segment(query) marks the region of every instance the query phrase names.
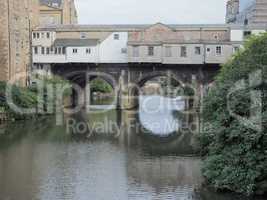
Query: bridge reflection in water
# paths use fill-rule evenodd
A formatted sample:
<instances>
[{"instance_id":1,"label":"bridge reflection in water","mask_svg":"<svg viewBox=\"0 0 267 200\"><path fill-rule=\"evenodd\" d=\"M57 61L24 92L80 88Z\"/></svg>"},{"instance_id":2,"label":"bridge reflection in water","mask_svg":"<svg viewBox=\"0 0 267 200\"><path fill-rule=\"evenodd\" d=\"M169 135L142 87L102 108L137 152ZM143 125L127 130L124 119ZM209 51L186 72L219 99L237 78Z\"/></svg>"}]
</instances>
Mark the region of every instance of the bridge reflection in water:
<instances>
[{"instance_id":1,"label":"bridge reflection in water","mask_svg":"<svg viewBox=\"0 0 267 200\"><path fill-rule=\"evenodd\" d=\"M193 153L197 151L194 138L194 133L182 134L178 131L175 135L171 129L170 135L155 135L152 130L146 130L152 127L137 126L145 117L139 112L110 110L106 112L89 114L81 113L74 118L78 123L86 122L91 130L93 126L98 127L99 122L109 122L117 125L119 129L109 132L104 129L98 128L90 134L78 133L67 134L66 126L56 126L54 119L40 119L35 122L30 122L3 127L0 137L0 199L23 200L33 199L46 200L52 199L57 200L65 199L74 200L100 199L107 200L138 200L163 199L182 200L186 199L199 200L230 200L236 197L215 194L200 187L203 181L200 170L201 160ZM184 118L178 117L177 121L179 125ZM66 122L71 118L66 117Z\"/></svg>"}]
</instances>

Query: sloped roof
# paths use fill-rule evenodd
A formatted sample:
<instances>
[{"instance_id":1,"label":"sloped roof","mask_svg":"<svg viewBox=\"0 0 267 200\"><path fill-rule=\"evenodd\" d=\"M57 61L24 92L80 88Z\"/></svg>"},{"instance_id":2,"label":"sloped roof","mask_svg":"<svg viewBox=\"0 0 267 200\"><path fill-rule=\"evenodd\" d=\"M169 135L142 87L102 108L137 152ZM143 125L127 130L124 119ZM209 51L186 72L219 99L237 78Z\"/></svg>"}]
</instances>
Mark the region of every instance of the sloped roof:
<instances>
[{"instance_id":1,"label":"sloped roof","mask_svg":"<svg viewBox=\"0 0 267 200\"><path fill-rule=\"evenodd\" d=\"M81 47L92 46L96 46L98 42L98 40L96 39L56 39L54 43L54 46L59 47Z\"/></svg>"},{"instance_id":2,"label":"sloped roof","mask_svg":"<svg viewBox=\"0 0 267 200\"><path fill-rule=\"evenodd\" d=\"M45 30L64 31L135 31L147 29L156 24L114 24L106 25L102 24L98 25L99 24L94 24L92 25L49 25L38 27L38 30ZM192 29L198 29L202 28L213 29L226 29L230 26L229 25L223 24L214 24L216 25L210 24L167 24L165 25L174 30L185 29L191 30Z\"/></svg>"},{"instance_id":3,"label":"sloped roof","mask_svg":"<svg viewBox=\"0 0 267 200\"><path fill-rule=\"evenodd\" d=\"M37 28L36 30L49 31L55 31L60 32L71 31L69 32L75 31L79 32L88 31L108 31L112 32L117 31L142 31L154 25L152 24L116 24L106 25L102 24L98 25L96 24L92 24L94 25L46 25L38 27ZM229 28L234 29L246 28L249 29L259 29L259 30L267 28L267 25L252 25L254 24L244 27L243 25L229 24L168 24L166 25L174 30L194 30L205 29L224 30L228 30Z\"/></svg>"}]
</instances>

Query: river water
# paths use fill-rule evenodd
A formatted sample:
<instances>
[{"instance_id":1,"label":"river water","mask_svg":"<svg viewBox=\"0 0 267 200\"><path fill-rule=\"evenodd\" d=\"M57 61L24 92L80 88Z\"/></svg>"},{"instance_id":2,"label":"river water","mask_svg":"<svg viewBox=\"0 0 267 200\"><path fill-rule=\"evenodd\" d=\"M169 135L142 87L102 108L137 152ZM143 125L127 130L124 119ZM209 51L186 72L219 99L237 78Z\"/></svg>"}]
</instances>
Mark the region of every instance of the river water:
<instances>
[{"instance_id":1,"label":"river water","mask_svg":"<svg viewBox=\"0 0 267 200\"><path fill-rule=\"evenodd\" d=\"M201 161L197 154L198 150L195 130L187 128L180 129L183 125L198 120L193 116L179 113L183 108L183 103L178 100L172 100L157 96L140 98L141 106L137 112L127 111L105 110L103 105L92 108L92 113L88 114L81 112L74 116L65 116L65 124L56 126L54 118L40 118L34 121L18 122L14 124L2 125L0 133L0 200L128 200L229 200L244 199L244 197L215 193L202 186L204 180L201 175ZM171 122L166 127L166 119ZM165 107L167 102L170 107Z\"/></svg>"}]
</instances>

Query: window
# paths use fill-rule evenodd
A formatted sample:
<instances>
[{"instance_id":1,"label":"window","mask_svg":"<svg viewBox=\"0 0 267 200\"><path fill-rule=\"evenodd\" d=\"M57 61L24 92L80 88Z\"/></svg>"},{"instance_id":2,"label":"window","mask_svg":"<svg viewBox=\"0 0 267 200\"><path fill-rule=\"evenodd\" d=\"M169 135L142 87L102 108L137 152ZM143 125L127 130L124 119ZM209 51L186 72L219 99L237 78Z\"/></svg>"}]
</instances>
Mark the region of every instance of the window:
<instances>
[{"instance_id":1,"label":"window","mask_svg":"<svg viewBox=\"0 0 267 200\"><path fill-rule=\"evenodd\" d=\"M40 36L40 33L36 33L36 36L39 40Z\"/></svg>"},{"instance_id":2,"label":"window","mask_svg":"<svg viewBox=\"0 0 267 200\"><path fill-rule=\"evenodd\" d=\"M168 46L169 47L165 47L165 56L168 57L172 57L172 47Z\"/></svg>"},{"instance_id":3,"label":"window","mask_svg":"<svg viewBox=\"0 0 267 200\"><path fill-rule=\"evenodd\" d=\"M73 49L73 54L77 54L78 53L78 49L74 48L76 49Z\"/></svg>"},{"instance_id":4,"label":"window","mask_svg":"<svg viewBox=\"0 0 267 200\"><path fill-rule=\"evenodd\" d=\"M36 36L36 33L33 33L33 37L35 40Z\"/></svg>"},{"instance_id":5,"label":"window","mask_svg":"<svg viewBox=\"0 0 267 200\"><path fill-rule=\"evenodd\" d=\"M217 46L216 49L216 55L221 55L222 53L222 47L221 46Z\"/></svg>"},{"instance_id":6,"label":"window","mask_svg":"<svg viewBox=\"0 0 267 200\"><path fill-rule=\"evenodd\" d=\"M154 56L154 47L150 46L152 47L148 47L148 56Z\"/></svg>"},{"instance_id":7,"label":"window","mask_svg":"<svg viewBox=\"0 0 267 200\"><path fill-rule=\"evenodd\" d=\"M80 38L82 39L86 39L87 37L86 38L86 33L82 32L81 34L80 32Z\"/></svg>"},{"instance_id":8,"label":"window","mask_svg":"<svg viewBox=\"0 0 267 200\"><path fill-rule=\"evenodd\" d=\"M244 38L246 38L250 36L251 36L251 31L244 31Z\"/></svg>"},{"instance_id":9,"label":"window","mask_svg":"<svg viewBox=\"0 0 267 200\"><path fill-rule=\"evenodd\" d=\"M208 51L206 52L210 52L210 48L205 49Z\"/></svg>"},{"instance_id":10,"label":"window","mask_svg":"<svg viewBox=\"0 0 267 200\"><path fill-rule=\"evenodd\" d=\"M186 46L182 46L181 49L181 57L187 57L187 50Z\"/></svg>"},{"instance_id":11,"label":"window","mask_svg":"<svg viewBox=\"0 0 267 200\"><path fill-rule=\"evenodd\" d=\"M60 50L62 50L60 46L58 49L58 54L61 54L62 51Z\"/></svg>"},{"instance_id":12,"label":"window","mask_svg":"<svg viewBox=\"0 0 267 200\"><path fill-rule=\"evenodd\" d=\"M139 57L139 46L133 46L133 57Z\"/></svg>"},{"instance_id":13,"label":"window","mask_svg":"<svg viewBox=\"0 0 267 200\"><path fill-rule=\"evenodd\" d=\"M127 54L127 48L122 48L121 51L122 54Z\"/></svg>"},{"instance_id":14,"label":"window","mask_svg":"<svg viewBox=\"0 0 267 200\"><path fill-rule=\"evenodd\" d=\"M48 31L46 35L48 39L49 37L50 39L50 33Z\"/></svg>"},{"instance_id":15,"label":"window","mask_svg":"<svg viewBox=\"0 0 267 200\"><path fill-rule=\"evenodd\" d=\"M46 49L46 54L49 55L50 53L50 48L48 46Z\"/></svg>"},{"instance_id":16,"label":"window","mask_svg":"<svg viewBox=\"0 0 267 200\"><path fill-rule=\"evenodd\" d=\"M118 34L114 34L114 40L119 40L120 39L120 35Z\"/></svg>"},{"instance_id":17,"label":"window","mask_svg":"<svg viewBox=\"0 0 267 200\"><path fill-rule=\"evenodd\" d=\"M45 33L43 31L41 34L41 38L44 38L45 37Z\"/></svg>"},{"instance_id":18,"label":"window","mask_svg":"<svg viewBox=\"0 0 267 200\"><path fill-rule=\"evenodd\" d=\"M38 54L38 47L34 47L34 54Z\"/></svg>"},{"instance_id":19,"label":"window","mask_svg":"<svg viewBox=\"0 0 267 200\"><path fill-rule=\"evenodd\" d=\"M54 49L54 53L57 54L58 54L58 48L56 46Z\"/></svg>"},{"instance_id":20,"label":"window","mask_svg":"<svg viewBox=\"0 0 267 200\"><path fill-rule=\"evenodd\" d=\"M63 47L62 52L65 56L66 53L66 47Z\"/></svg>"},{"instance_id":21,"label":"window","mask_svg":"<svg viewBox=\"0 0 267 200\"><path fill-rule=\"evenodd\" d=\"M41 54L44 55L45 53L45 48L43 46L41 49Z\"/></svg>"},{"instance_id":22,"label":"window","mask_svg":"<svg viewBox=\"0 0 267 200\"><path fill-rule=\"evenodd\" d=\"M91 54L91 49L89 48L86 49L86 54Z\"/></svg>"},{"instance_id":23,"label":"window","mask_svg":"<svg viewBox=\"0 0 267 200\"><path fill-rule=\"evenodd\" d=\"M195 47L195 54L197 55L201 55L201 47Z\"/></svg>"}]
</instances>

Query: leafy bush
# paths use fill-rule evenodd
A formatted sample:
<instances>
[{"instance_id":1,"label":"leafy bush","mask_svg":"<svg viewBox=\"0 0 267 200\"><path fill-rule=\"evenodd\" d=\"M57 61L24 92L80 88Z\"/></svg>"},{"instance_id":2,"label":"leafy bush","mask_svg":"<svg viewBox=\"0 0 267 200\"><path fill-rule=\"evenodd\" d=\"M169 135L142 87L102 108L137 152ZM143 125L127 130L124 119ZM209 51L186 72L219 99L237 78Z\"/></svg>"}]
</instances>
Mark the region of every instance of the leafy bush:
<instances>
[{"instance_id":1,"label":"leafy bush","mask_svg":"<svg viewBox=\"0 0 267 200\"><path fill-rule=\"evenodd\" d=\"M25 88L14 85L9 85L5 82L0 82L0 106L2 109L2 111L7 112L10 118L19 119L23 119L27 117L21 113L17 113L13 111L10 107L7 102L6 93L7 86L11 86L11 93L14 104L22 108L36 108L37 104L37 97L36 93L32 91L28 88Z\"/></svg>"},{"instance_id":2,"label":"leafy bush","mask_svg":"<svg viewBox=\"0 0 267 200\"><path fill-rule=\"evenodd\" d=\"M229 62L224 65L215 80L214 86L204 100L203 117L204 127L200 135L203 157L204 155L203 173L209 184L220 190L228 190L249 195L257 193L261 194L267 192L267 98L267 33L260 36L253 36L245 43L245 48L240 50ZM245 119L249 117L251 110L257 112L259 103L251 107L252 102L251 98L251 91L256 91L261 92L260 98L262 102L262 131L241 121L230 112L229 109L237 115ZM257 76L256 82L262 80L260 83L246 88L241 88L230 95L228 94L238 81L242 80L248 84L250 75L258 71L261 70L261 76Z\"/></svg>"}]
</instances>

